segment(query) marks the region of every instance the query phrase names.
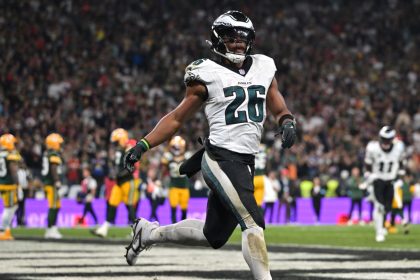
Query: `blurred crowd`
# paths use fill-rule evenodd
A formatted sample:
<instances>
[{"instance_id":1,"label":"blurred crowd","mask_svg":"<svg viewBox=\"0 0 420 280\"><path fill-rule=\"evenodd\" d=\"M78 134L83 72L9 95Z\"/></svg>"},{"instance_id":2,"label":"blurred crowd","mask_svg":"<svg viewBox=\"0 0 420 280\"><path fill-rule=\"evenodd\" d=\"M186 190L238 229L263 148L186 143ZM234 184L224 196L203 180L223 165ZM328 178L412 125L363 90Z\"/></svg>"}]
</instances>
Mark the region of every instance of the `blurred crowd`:
<instances>
[{"instance_id":1,"label":"blurred crowd","mask_svg":"<svg viewBox=\"0 0 420 280\"><path fill-rule=\"evenodd\" d=\"M185 67L194 60L212 55L205 41L210 38L210 25L218 15L229 9L240 9L252 19L256 32L255 53L263 53L273 57L276 63L279 88L296 117L299 131L299 141L291 150L283 151L279 139L275 137L277 125L270 116L266 122L263 142L272 147L269 156L269 169L279 171L287 169L291 180L311 178L322 175L339 180L343 170L349 172L354 167L362 167L365 147L368 141L375 138L382 125L393 125L406 145L409 172L418 180L420 172L420 53L418 49L420 42L420 0L360 1L319 1L315 4L307 1L274 1L262 0L257 3L215 0L201 1L72 0L58 1L23 0L0 2L0 133L11 132L19 139L18 147L27 165L35 176L40 173L44 137L51 132L59 132L65 140L63 154L66 161L66 184L80 183L82 167L89 167L101 185L108 172L109 139L111 131L118 127L126 128L133 138L139 139L152 129L159 119L177 105L184 95L183 75ZM198 149L197 137L208 134L204 113L199 113L179 133L188 139L188 150ZM159 164L163 147L155 150L149 158L149 164Z\"/></svg>"}]
</instances>

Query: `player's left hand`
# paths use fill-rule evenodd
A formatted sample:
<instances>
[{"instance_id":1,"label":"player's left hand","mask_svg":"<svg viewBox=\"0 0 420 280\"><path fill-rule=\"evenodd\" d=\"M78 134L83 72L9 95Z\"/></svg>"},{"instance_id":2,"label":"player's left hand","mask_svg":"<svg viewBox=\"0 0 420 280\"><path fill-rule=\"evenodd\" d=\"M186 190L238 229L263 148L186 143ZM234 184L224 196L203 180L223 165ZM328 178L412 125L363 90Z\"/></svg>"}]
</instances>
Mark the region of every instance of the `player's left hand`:
<instances>
[{"instance_id":1,"label":"player's left hand","mask_svg":"<svg viewBox=\"0 0 420 280\"><path fill-rule=\"evenodd\" d=\"M292 147L296 139L296 125L295 121L287 119L283 123L280 128L279 134L281 135L282 141L282 148L288 148Z\"/></svg>"}]
</instances>

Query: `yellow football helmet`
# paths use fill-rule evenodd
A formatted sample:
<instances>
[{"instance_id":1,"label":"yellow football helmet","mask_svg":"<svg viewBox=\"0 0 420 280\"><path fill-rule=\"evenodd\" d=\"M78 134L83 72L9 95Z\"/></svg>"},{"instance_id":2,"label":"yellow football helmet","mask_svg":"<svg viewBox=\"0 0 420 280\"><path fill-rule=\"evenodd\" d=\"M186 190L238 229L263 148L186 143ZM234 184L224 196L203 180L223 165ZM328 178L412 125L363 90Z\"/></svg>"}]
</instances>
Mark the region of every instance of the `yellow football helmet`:
<instances>
[{"instance_id":1,"label":"yellow football helmet","mask_svg":"<svg viewBox=\"0 0 420 280\"><path fill-rule=\"evenodd\" d=\"M5 149L10 151L15 149L15 144L17 141L17 140L14 135L10 134L5 134L0 137L0 143L1 147Z\"/></svg>"},{"instance_id":2,"label":"yellow football helmet","mask_svg":"<svg viewBox=\"0 0 420 280\"><path fill-rule=\"evenodd\" d=\"M113 130L111 134L110 141L113 143L118 142L118 143L121 147L125 147L127 144L129 140L128 133L125 129L120 128L116 128L118 129Z\"/></svg>"},{"instance_id":3,"label":"yellow football helmet","mask_svg":"<svg viewBox=\"0 0 420 280\"><path fill-rule=\"evenodd\" d=\"M64 141L61 135L57 133L52 133L48 135L45 140L45 144L48 150L49 149L50 149L58 151L61 149L61 145Z\"/></svg>"},{"instance_id":4,"label":"yellow football helmet","mask_svg":"<svg viewBox=\"0 0 420 280\"><path fill-rule=\"evenodd\" d=\"M170 149L171 152L176 156L182 155L185 151L186 145L186 141L180 136L176 136L172 138L169 143Z\"/></svg>"}]
</instances>

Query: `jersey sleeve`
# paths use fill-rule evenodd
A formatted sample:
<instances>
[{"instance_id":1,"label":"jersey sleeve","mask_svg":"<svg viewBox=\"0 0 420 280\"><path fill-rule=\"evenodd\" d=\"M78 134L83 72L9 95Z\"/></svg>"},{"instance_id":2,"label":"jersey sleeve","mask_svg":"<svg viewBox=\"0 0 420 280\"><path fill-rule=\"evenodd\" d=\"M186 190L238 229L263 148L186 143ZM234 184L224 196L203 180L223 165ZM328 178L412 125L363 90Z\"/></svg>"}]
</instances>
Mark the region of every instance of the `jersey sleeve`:
<instances>
[{"instance_id":1,"label":"jersey sleeve","mask_svg":"<svg viewBox=\"0 0 420 280\"><path fill-rule=\"evenodd\" d=\"M9 161L21 161L22 159L19 153L10 153L9 156L8 154L6 159Z\"/></svg>"},{"instance_id":2,"label":"jersey sleeve","mask_svg":"<svg viewBox=\"0 0 420 280\"><path fill-rule=\"evenodd\" d=\"M185 70L184 81L185 85L187 85L195 81L203 84L206 85L211 82L211 78L208 72L208 71L205 70L208 65L208 60L206 59L200 59L193 62L187 66Z\"/></svg>"},{"instance_id":3,"label":"jersey sleeve","mask_svg":"<svg viewBox=\"0 0 420 280\"><path fill-rule=\"evenodd\" d=\"M374 145L371 141L370 144L369 142L366 148L366 151L364 160L365 164L370 165L372 165L374 162Z\"/></svg>"},{"instance_id":4,"label":"jersey sleeve","mask_svg":"<svg viewBox=\"0 0 420 280\"><path fill-rule=\"evenodd\" d=\"M162 157L161 160L161 164L166 165L168 165L170 161L172 156L169 152L165 152Z\"/></svg>"},{"instance_id":5,"label":"jersey sleeve","mask_svg":"<svg viewBox=\"0 0 420 280\"><path fill-rule=\"evenodd\" d=\"M49 162L53 164L61 164L62 162L61 158L59 156L55 155L51 155L49 158Z\"/></svg>"}]
</instances>

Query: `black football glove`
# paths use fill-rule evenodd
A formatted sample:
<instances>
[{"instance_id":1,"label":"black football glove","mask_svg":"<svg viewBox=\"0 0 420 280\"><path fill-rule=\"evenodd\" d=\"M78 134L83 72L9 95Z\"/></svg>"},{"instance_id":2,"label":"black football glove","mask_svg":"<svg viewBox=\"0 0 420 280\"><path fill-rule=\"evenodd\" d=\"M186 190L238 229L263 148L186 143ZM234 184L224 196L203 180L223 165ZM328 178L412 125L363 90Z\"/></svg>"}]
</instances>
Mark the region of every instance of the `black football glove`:
<instances>
[{"instance_id":1,"label":"black football glove","mask_svg":"<svg viewBox=\"0 0 420 280\"><path fill-rule=\"evenodd\" d=\"M139 161L143 153L147 151L148 147L144 140L140 140L142 141L137 142L136 146L135 146L126 152L123 159L123 164L124 168L128 170L129 172L133 172L134 170L134 164L138 161Z\"/></svg>"},{"instance_id":2,"label":"black football glove","mask_svg":"<svg viewBox=\"0 0 420 280\"><path fill-rule=\"evenodd\" d=\"M290 119L286 119L282 124L280 127L279 134L281 135L282 143L282 148L288 148L292 147L296 139L296 125L295 121Z\"/></svg>"}]
</instances>

